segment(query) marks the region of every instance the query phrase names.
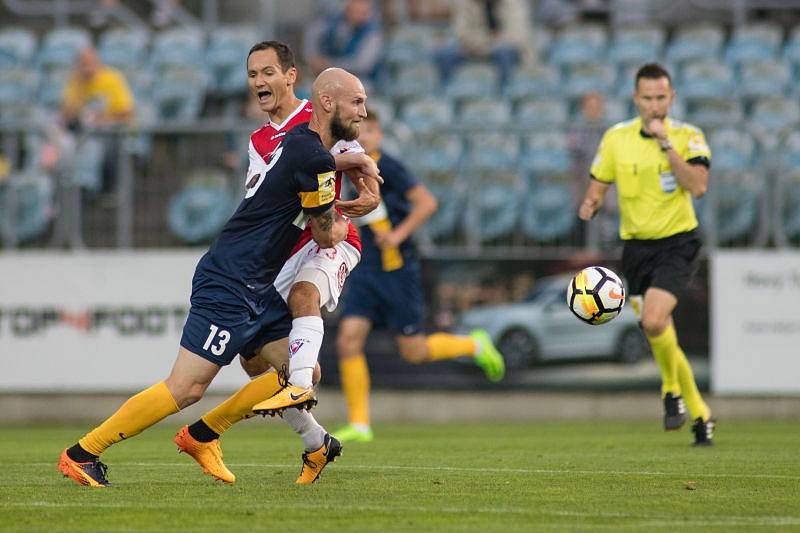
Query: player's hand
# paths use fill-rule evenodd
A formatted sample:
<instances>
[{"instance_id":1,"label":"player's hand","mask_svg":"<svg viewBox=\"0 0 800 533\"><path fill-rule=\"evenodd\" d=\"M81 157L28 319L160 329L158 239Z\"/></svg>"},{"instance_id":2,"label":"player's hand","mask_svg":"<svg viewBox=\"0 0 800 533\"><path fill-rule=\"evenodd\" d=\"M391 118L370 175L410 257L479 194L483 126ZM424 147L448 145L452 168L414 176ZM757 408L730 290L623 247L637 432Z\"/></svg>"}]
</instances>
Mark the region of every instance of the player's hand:
<instances>
[{"instance_id":1,"label":"player's hand","mask_svg":"<svg viewBox=\"0 0 800 533\"><path fill-rule=\"evenodd\" d=\"M379 248L383 249L399 247L405 239L405 237L396 231L389 231L387 232L374 233L375 241Z\"/></svg>"},{"instance_id":2,"label":"player's hand","mask_svg":"<svg viewBox=\"0 0 800 533\"><path fill-rule=\"evenodd\" d=\"M582 220L587 221L591 220L599 207L597 202L587 198L583 201L579 207L578 212L578 217Z\"/></svg>"},{"instance_id":3,"label":"player's hand","mask_svg":"<svg viewBox=\"0 0 800 533\"><path fill-rule=\"evenodd\" d=\"M381 185L384 181L380 175L376 161L371 157L361 152L361 160L359 164L356 169L366 177L367 176L377 180Z\"/></svg>"},{"instance_id":4,"label":"player's hand","mask_svg":"<svg viewBox=\"0 0 800 533\"><path fill-rule=\"evenodd\" d=\"M663 118L655 118L650 120L647 126L649 133L661 141L665 141L667 138L667 133Z\"/></svg>"},{"instance_id":5,"label":"player's hand","mask_svg":"<svg viewBox=\"0 0 800 533\"><path fill-rule=\"evenodd\" d=\"M345 201L341 200L337 200L336 205L343 214L351 218L363 216L373 211L379 205L381 200L379 195L371 188L367 186L365 178L361 177L353 180L358 193L358 197L352 200Z\"/></svg>"}]
</instances>

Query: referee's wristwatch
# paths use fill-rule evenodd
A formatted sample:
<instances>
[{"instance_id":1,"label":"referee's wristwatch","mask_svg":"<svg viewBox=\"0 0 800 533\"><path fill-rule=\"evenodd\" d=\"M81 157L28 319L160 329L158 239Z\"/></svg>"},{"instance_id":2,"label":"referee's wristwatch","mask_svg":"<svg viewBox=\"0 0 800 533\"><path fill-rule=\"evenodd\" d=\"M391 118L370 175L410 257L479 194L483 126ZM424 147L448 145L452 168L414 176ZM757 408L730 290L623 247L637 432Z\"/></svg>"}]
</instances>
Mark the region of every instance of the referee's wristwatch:
<instances>
[{"instance_id":1,"label":"referee's wristwatch","mask_svg":"<svg viewBox=\"0 0 800 533\"><path fill-rule=\"evenodd\" d=\"M661 141L659 142L660 148L662 152L666 152L671 149L673 148L672 144L669 139L665 139L667 140Z\"/></svg>"}]
</instances>

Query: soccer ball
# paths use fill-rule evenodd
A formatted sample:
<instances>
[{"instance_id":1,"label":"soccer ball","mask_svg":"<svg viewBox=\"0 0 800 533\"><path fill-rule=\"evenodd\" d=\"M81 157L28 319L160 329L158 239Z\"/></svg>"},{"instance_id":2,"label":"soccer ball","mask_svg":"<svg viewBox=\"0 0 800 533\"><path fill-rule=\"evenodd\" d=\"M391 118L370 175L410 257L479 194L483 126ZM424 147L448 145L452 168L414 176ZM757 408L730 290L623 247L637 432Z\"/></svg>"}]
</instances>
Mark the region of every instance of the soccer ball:
<instances>
[{"instance_id":1,"label":"soccer ball","mask_svg":"<svg viewBox=\"0 0 800 533\"><path fill-rule=\"evenodd\" d=\"M619 277L614 272L607 268L599 266L590 266L579 272L570 282L567 288L567 304L572 313L582 321L591 325L600 325L610 321L620 314L625 302L625 289Z\"/></svg>"}]
</instances>

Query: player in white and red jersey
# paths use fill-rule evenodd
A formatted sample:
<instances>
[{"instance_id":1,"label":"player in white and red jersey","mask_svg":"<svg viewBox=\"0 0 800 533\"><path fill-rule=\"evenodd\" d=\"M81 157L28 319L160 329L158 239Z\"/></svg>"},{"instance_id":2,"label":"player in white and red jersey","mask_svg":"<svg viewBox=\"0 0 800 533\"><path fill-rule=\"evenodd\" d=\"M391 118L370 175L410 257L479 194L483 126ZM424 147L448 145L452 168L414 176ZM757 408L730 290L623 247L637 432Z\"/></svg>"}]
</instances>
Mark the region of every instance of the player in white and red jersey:
<instances>
[{"instance_id":1,"label":"player in white and red jersey","mask_svg":"<svg viewBox=\"0 0 800 533\"><path fill-rule=\"evenodd\" d=\"M189 453L203 468L205 472L222 481L233 483L236 477L224 466L218 437L235 423L252 415L254 405L285 390L286 380L281 380L275 371L263 373L268 369L286 369L291 340L292 358L301 359L309 349L318 351L322 335L321 305L335 309L344 279L359 260L361 246L356 228L350 223L346 239L330 249L315 245L305 217L300 216L293 224L304 229L291 255L274 281L274 286L288 306L293 319L287 337L267 343L254 358L240 361L253 380L224 402L192 424L181 429L175 439L181 451ZM288 46L273 40L254 45L248 57L248 77L250 90L258 100L261 109L270 115L270 121L251 135L249 147L249 166L245 180L246 192L258 187L266 173L280 156L281 142L290 130L309 121L312 115L312 103L296 98L293 87L296 77L293 55ZM281 415L303 439L306 451L303 455L303 467L297 483L314 483L324 467L340 453L341 445L320 426L309 412L298 409L285 409ZM358 177L360 198L355 201L340 202L337 209L341 215L358 216L366 213L379 203L378 197L364 183L377 177L377 168L369 157L359 152L356 143L332 147L338 171L345 170ZM305 392L296 403L299 407L313 405L312 375L316 365L316 356L294 377L293 385L300 385ZM329 175L319 175L320 188L316 194L321 195L330 190ZM335 198L339 198L341 172L336 171ZM318 369L314 381L319 379Z\"/></svg>"}]
</instances>

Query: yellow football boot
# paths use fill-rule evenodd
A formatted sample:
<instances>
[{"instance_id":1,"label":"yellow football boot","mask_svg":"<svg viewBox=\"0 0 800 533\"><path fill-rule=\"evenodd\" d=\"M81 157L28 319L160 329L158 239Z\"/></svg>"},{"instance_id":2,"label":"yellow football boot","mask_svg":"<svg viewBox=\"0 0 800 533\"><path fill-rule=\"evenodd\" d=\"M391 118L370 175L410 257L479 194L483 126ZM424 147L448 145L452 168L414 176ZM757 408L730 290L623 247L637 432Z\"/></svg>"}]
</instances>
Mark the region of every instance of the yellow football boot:
<instances>
[{"instance_id":1,"label":"yellow football boot","mask_svg":"<svg viewBox=\"0 0 800 533\"><path fill-rule=\"evenodd\" d=\"M110 482L106 478L106 473L107 469L106 465L98 460L88 462L80 463L70 458L65 449L60 456L58 466L59 471L66 477L68 477L78 483L78 484L98 488L109 486Z\"/></svg>"},{"instance_id":2,"label":"yellow football boot","mask_svg":"<svg viewBox=\"0 0 800 533\"><path fill-rule=\"evenodd\" d=\"M313 387L306 389L289 384L279 392L268 399L256 404L252 409L254 413L273 416L290 407L309 410L317 404Z\"/></svg>"},{"instance_id":3,"label":"yellow football boot","mask_svg":"<svg viewBox=\"0 0 800 533\"><path fill-rule=\"evenodd\" d=\"M232 485L236 479L235 475L227 468L223 461L223 456L220 444L218 439L208 442L201 442L192 437L188 430L188 426L183 426L175 436L173 440L178 447L179 453L186 453L192 457L203 469L204 473L208 474L216 479Z\"/></svg>"},{"instance_id":4,"label":"yellow football boot","mask_svg":"<svg viewBox=\"0 0 800 533\"><path fill-rule=\"evenodd\" d=\"M327 433L324 438L324 442L322 446L316 450L308 452L304 452L302 456L303 464L300 475L295 482L297 484L312 484L319 478L322 471L328 463L334 462L335 458L341 455L342 447L341 443L334 437Z\"/></svg>"}]
</instances>

